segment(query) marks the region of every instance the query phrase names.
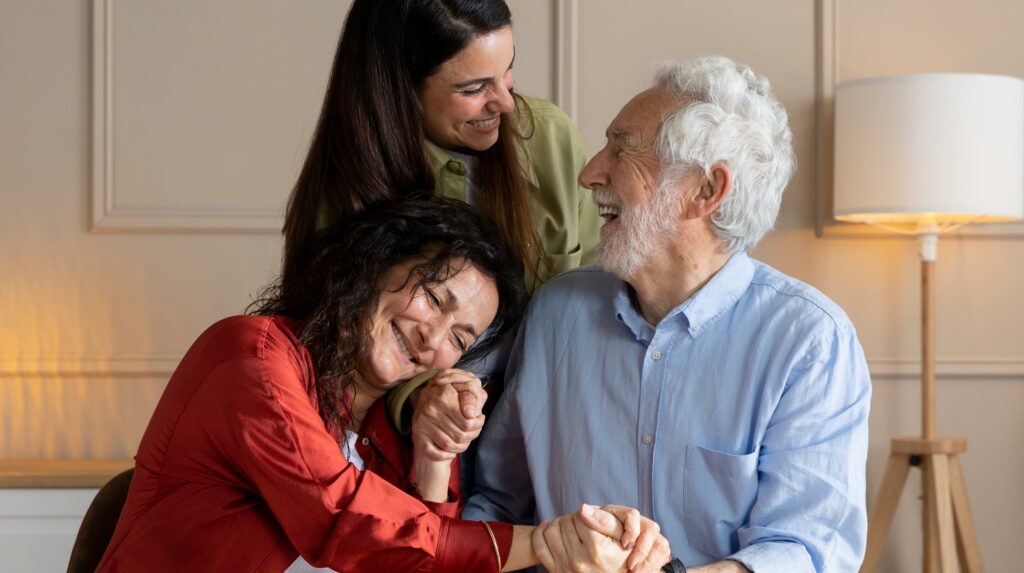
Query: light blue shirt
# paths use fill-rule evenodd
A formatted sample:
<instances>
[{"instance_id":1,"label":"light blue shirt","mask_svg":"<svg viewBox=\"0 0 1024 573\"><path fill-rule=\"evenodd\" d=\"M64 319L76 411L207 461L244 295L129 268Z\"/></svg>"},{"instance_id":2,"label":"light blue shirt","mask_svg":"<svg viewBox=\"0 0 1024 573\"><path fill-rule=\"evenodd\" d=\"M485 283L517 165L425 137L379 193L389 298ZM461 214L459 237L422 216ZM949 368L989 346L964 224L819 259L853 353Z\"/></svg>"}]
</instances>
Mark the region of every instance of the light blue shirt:
<instances>
[{"instance_id":1,"label":"light blue shirt","mask_svg":"<svg viewBox=\"0 0 1024 573\"><path fill-rule=\"evenodd\" d=\"M735 255L700 291L674 309L654 328L635 310L629 285L592 266L571 271L548 283L535 295L511 355L505 393L487 423L480 443L475 490L464 517L530 523L575 511L581 503L631 505L659 523L676 556L690 567L731 557L757 573L852 572L860 567L866 539L865 474L870 385L867 366L853 326L840 308L816 290L740 253Z\"/></svg>"}]
</instances>

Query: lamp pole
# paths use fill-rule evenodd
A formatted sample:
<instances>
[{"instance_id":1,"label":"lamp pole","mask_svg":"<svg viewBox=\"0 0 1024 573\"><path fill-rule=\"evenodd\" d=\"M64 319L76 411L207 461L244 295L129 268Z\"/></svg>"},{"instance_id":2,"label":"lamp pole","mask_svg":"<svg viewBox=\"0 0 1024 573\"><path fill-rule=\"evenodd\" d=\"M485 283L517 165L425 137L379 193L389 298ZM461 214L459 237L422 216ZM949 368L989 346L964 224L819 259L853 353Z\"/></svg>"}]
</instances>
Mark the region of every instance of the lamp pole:
<instances>
[{"instance_id":1,"label":"lamp pole","mask_svg":"<svg viewBox=\"0 0 1024 573\"><path fill-rule=\"evenodd\" d=\"M911 467L922 469L923 573L982 573L983 569L959 456L966 451L966 440L959 438L936 438L935 409L935 364L934 351L935 267L939 226L928 219L918 225L915 232L920 242L921 276L921 331L922 353L921 360L922 434L920 438L894 438L891 442L891 452L877 497L870 513L866 554L860 573L874 573L881 558L882 547Z\"/></svg>"},{"instance_id":2,"label":"lamp pole","mask_svg":"<svg viewBox=\"0 0 1024 573\"><path fill-rule=\"evenodd\" d=\"M919 228L921 268L921 285L922 289L921 306L922 329L921 333L922 355L922 438L927 439L935 439L935 389L934 326L935 291L934 270L937 257L938 227L932 223Z\"/></svg>"},{"instance_id":3,"label":"lamp pole","mask_svg":"<svg viewBox=\"0 0 1024 573\"><path fill-rule=\"evenodd\" d=\"M936 435L935 412L935 363L934 352L935 266L937 255L938 228L934 223L918 225L917 232L920 244L921 274L921 357L922 441L932 441ZM923 573L930 573L939 569L945 571L945 567L936 567L939 563L936 542L949 542L949 540L940 540L936 526L937 492L931 491L935 486L931 474L936 468L923 466L930 465L931 459L919 455L911 458L910 462L913 466L915 460L922 465L921 482L922 491Z\"/></svg>"}]
</instances>

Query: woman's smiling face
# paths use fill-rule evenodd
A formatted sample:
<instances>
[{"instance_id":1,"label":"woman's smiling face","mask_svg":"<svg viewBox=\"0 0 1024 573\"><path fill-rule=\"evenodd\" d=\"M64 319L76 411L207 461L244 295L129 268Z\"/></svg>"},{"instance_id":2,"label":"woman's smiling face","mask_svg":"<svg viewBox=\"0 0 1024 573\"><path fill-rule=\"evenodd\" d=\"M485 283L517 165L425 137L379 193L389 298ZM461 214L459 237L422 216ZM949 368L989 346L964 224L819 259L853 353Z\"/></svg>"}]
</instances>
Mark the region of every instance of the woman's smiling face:
<instances>
[{"instance_id":1,"label":"woman's smiling face","mask_svg":"<svg viewBox=\"0 0 1024 573\"><path fill-rule=\"evenodd\" d=\"M416 289L416 275L410 275L416 265L425 262L418 258L391 268L386 276L377 307L371 321L369 353L359 370L361 380L356 383L358 392L378 397L402 381L426 371L451 368L485 331L496 316L499 298L494 281L472 265L459 260L452 261L452 269L458 271L441 282Z\"/></svg>"},{"instance_id":2,"label":"woman's smiling face","mask_svg":"<svg viewBox=\"0 0 1024 573\"><path fill-rule=\"evenodd\" d=\"M515 104L512 94L513 82L512 64L514 57L514 46L511 28L505 27L475 38L462 50L439 67L435 73L425 79L420 90L420 99L423 110L423 128L428 139L442 148L466 151L485 151L497 142L502 113L509 113L514 110Z\"/></svg>"}]
</instances>

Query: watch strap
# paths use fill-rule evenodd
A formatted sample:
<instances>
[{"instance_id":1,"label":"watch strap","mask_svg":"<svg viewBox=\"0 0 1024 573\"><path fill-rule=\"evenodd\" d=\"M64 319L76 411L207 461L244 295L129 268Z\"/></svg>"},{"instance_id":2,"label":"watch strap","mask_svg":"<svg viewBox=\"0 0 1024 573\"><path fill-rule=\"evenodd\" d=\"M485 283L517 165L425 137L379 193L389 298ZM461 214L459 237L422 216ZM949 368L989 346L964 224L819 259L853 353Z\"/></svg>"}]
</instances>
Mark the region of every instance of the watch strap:
<instances>
[{"instance_id":1,"label":"watch strap","mask_svg":"<svg viewBox=\"0 0 1024 573\"><path fill-rule=\"evenodd\" d=\"M673 558L671 561L662 567L662 571L665 573L687 573L687 569L685 565L677 558Z\"/></svg>"}]
</instances>

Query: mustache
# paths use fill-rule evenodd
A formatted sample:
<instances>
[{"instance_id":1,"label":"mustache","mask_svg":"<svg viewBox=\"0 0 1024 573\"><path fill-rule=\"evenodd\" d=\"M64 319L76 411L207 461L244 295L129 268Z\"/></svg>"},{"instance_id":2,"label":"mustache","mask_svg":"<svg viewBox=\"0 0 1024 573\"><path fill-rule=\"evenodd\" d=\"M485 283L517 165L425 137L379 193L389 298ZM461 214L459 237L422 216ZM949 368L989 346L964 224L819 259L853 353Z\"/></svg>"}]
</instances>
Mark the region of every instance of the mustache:
<instances>
[{"instance_id":1,"label":"mustache","mask_svg":"<svg viewBox=\"0 0 1024 573\"><path fill-rule=\"evenodd\" d=\"M615 207L622 207L615 193L609 187L603 187L601 188L592 190L592 199L595 203L609 205Z\"/></svg>"}]
</instances>

